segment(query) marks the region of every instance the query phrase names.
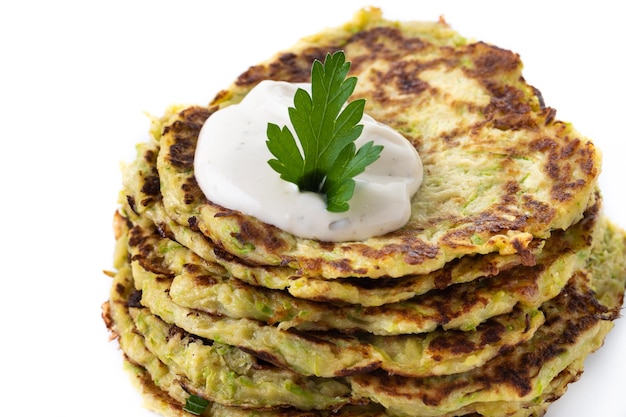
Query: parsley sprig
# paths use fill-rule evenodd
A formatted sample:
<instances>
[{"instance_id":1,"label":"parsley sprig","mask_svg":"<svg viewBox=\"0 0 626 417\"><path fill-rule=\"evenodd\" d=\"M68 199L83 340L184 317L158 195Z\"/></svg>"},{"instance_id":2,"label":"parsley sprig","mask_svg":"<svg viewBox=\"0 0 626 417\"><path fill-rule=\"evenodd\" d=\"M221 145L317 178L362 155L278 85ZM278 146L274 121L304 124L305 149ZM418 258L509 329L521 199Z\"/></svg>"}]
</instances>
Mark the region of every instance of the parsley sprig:
<instances>
[{"instance_id":1,"label":"parsley sprig","mask_svg":"<svg viewBox=\"0 0 626 417\"><path fill-rule=\"evenodd\" d=\"M318 59L314 61L311 72L311 94L299 87L294 97L294 107L288 108L290 120L294 128L300 147L296 142L294 135L287 126L280 127L273 123L268 123L267 132L267 147L275 158L268 161L269 165L285 180L297 185L300 191L310 191L325 195L328 212L343 212L349 209L348 201L352 198L355 187L354 177L364 171L366 167L378 159L383 147L370 141L357 150L354 142L362 133L363 125L358 124L362 118L365 105L365 99L355 100L345 105L355 88L357 81L356 77L345 78L351 66L342 50L332 54L328 54L323 65Z\"/></svg>"}]
</instances>

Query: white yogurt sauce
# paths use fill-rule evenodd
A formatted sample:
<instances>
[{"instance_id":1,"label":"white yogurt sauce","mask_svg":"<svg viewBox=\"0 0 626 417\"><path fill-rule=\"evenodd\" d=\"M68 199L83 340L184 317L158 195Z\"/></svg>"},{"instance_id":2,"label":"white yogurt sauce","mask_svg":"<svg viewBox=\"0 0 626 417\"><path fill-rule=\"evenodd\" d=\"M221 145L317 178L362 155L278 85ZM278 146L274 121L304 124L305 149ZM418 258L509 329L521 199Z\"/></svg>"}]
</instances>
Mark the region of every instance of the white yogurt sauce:
<instances>
[{"instance_id":1,"label":"white yogurt sauce","mask_svg":"<svg viewBox=\"0 0 626 417\"><path fill-rule=\"evenodd\" d=\"M366 115L362 117L363 131L355 143L357 148L370 141L384 147L379 159L367 167L363 173L355 177L356 187L347 212L335 213L327 211L324 197L314 192L300 192L295 184L282 180L266 161L274 158L266 146L268 121L281 127L287 125L295 133L288 116L288 107L293 106L293 98L298 87L310 90L310 84L294 84L285 82L263 81L251 91L240 104L228 106L210 116L201 130L196 151L194 165L196 179L203 192L209 200L224 207L250 215L300 237L334 242L360 240L397 230L408 222L411 212L410 201L422 182L423 168L418 154L414 147L398 132Z\"/></svg>"}]
</instances>

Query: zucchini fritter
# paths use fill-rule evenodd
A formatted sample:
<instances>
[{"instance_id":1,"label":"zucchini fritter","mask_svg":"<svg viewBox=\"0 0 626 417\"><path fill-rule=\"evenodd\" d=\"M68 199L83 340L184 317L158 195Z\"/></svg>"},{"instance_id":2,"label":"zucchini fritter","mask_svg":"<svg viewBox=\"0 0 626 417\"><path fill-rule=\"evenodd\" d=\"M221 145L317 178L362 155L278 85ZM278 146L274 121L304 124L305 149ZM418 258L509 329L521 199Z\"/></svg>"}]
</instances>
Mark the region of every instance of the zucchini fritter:
<instances>
[{"instance_id":1,"label":"zucchini fritter","mask_svg":"<svg viewBox=\"0 0 626 417\"><path fill-rule=\"evenodd\" d=\"M152 120L151 141L137 145L137 158L124 169L119 211L114 216L116 247L112 289L103 307L103 320L124 351L126 366L150 408L166 416L190 416L184 406L190 398L208 402L202 416L320 417L385 416L539 417L582 374L584 358L602 345L622 306L626 279L626 234L602 215L602 197L597 183L601 159L592 142L567 123L557 120L555 110L545 105L538 90L525 82L518 54L464 38L443 22L396 22L383 19L379 9L365 9L342 27L323 30L245 72L207 106L171 107L163 117ZM215 111L238 102L262 79L308 82L312 60L343 49L359 82L354 97L366 99L366 113L402 133L419 152L424 168L424 182L413 199L410 223L394 232L357 242L332 243L299 238L247 215L210 202L198 187L193 172L195 145L203 124Z\"/></svg>"}]
</instances>

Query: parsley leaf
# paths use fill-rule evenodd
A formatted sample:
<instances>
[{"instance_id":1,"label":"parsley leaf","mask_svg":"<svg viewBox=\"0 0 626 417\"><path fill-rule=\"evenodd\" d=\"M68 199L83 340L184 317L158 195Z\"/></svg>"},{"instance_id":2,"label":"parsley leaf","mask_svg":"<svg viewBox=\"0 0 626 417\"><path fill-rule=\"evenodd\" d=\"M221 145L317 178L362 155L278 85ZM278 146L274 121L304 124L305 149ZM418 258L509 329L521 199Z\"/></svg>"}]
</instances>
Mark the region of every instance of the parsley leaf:
<instances>
[{"instance_id":1,"label":"parsley leaf","mask_svg":"<svg viewBox=\"0 0 626 417\"><path fill-rule=\"evenodd\" d=\"M195 415L201 415L205 411L209 404L209 401L201 397L192 394L186 399L186 403L183 410Z\"/></svg>"},{"instance_id":2,"label":"parsley leaf","mask_svg":"<svg viewBox=\"0 0 626 417\"><path fill-rule=\"evenodd\" d=\"M267 132L267 147L276 159L269 160L268 164L279 174L282 179L297 185L300 191L312 191L325 196L328 212L343 212L349 209L348 201L352 198L355 187L354 177L364 171L366 167L378 159L383 147L370 141L357 150L354 141L361 135L363 128L359 123L363 115L365 100L361 99L345 104L355 88L357 81L356 77L345 78L351 66L342 50L332 54L328 54L323 65L318 59L314 61L311 72L311 94L300 88L296 91L294 98L294 107L289 107L289 116L300 146L296 142L296 138L287 126L280 127L272 123L268 123Z\"/></svg>"}]
</instances>

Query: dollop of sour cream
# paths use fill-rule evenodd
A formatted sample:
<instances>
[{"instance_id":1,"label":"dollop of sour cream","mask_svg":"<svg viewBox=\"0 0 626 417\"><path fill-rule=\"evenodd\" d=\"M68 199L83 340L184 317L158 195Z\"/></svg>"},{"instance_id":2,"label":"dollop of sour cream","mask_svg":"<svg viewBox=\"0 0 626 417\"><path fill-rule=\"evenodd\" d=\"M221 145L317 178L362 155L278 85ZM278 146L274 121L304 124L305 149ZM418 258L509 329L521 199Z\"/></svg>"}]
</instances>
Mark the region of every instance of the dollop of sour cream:
<instances>
[{"instance_id":1,"label":"dollop of sour cream","mask_svg":"<svg viewBox=\"0 0 626 417\"><path fill-rule=\"evenodd\" d=\"M364 127L361 135L355 142L357 148L370 141L384 147L379 159L367 167L363 173L355 177L356 187L347 212L333 213L326 210L326 203L323 196L312 192L300 192L295 184L282 180L266 161L274 158L266 146L268 121L281 127L286 125L295 133L288 116L288 107L293 106L293 98L298 87L310 91L310 84L295 84L277 81L263 81L250 91L241 103L221 109L209 117L201 130L195 155L194 166L196 179L203 192L209 200L224 207L250 215L300 237L336 242L361 240L399 229L408 222L411 214L411 198L422 183L423 167L416 149L398 132L366 115L360 120Z\"/></svg>"}]
</instances>

